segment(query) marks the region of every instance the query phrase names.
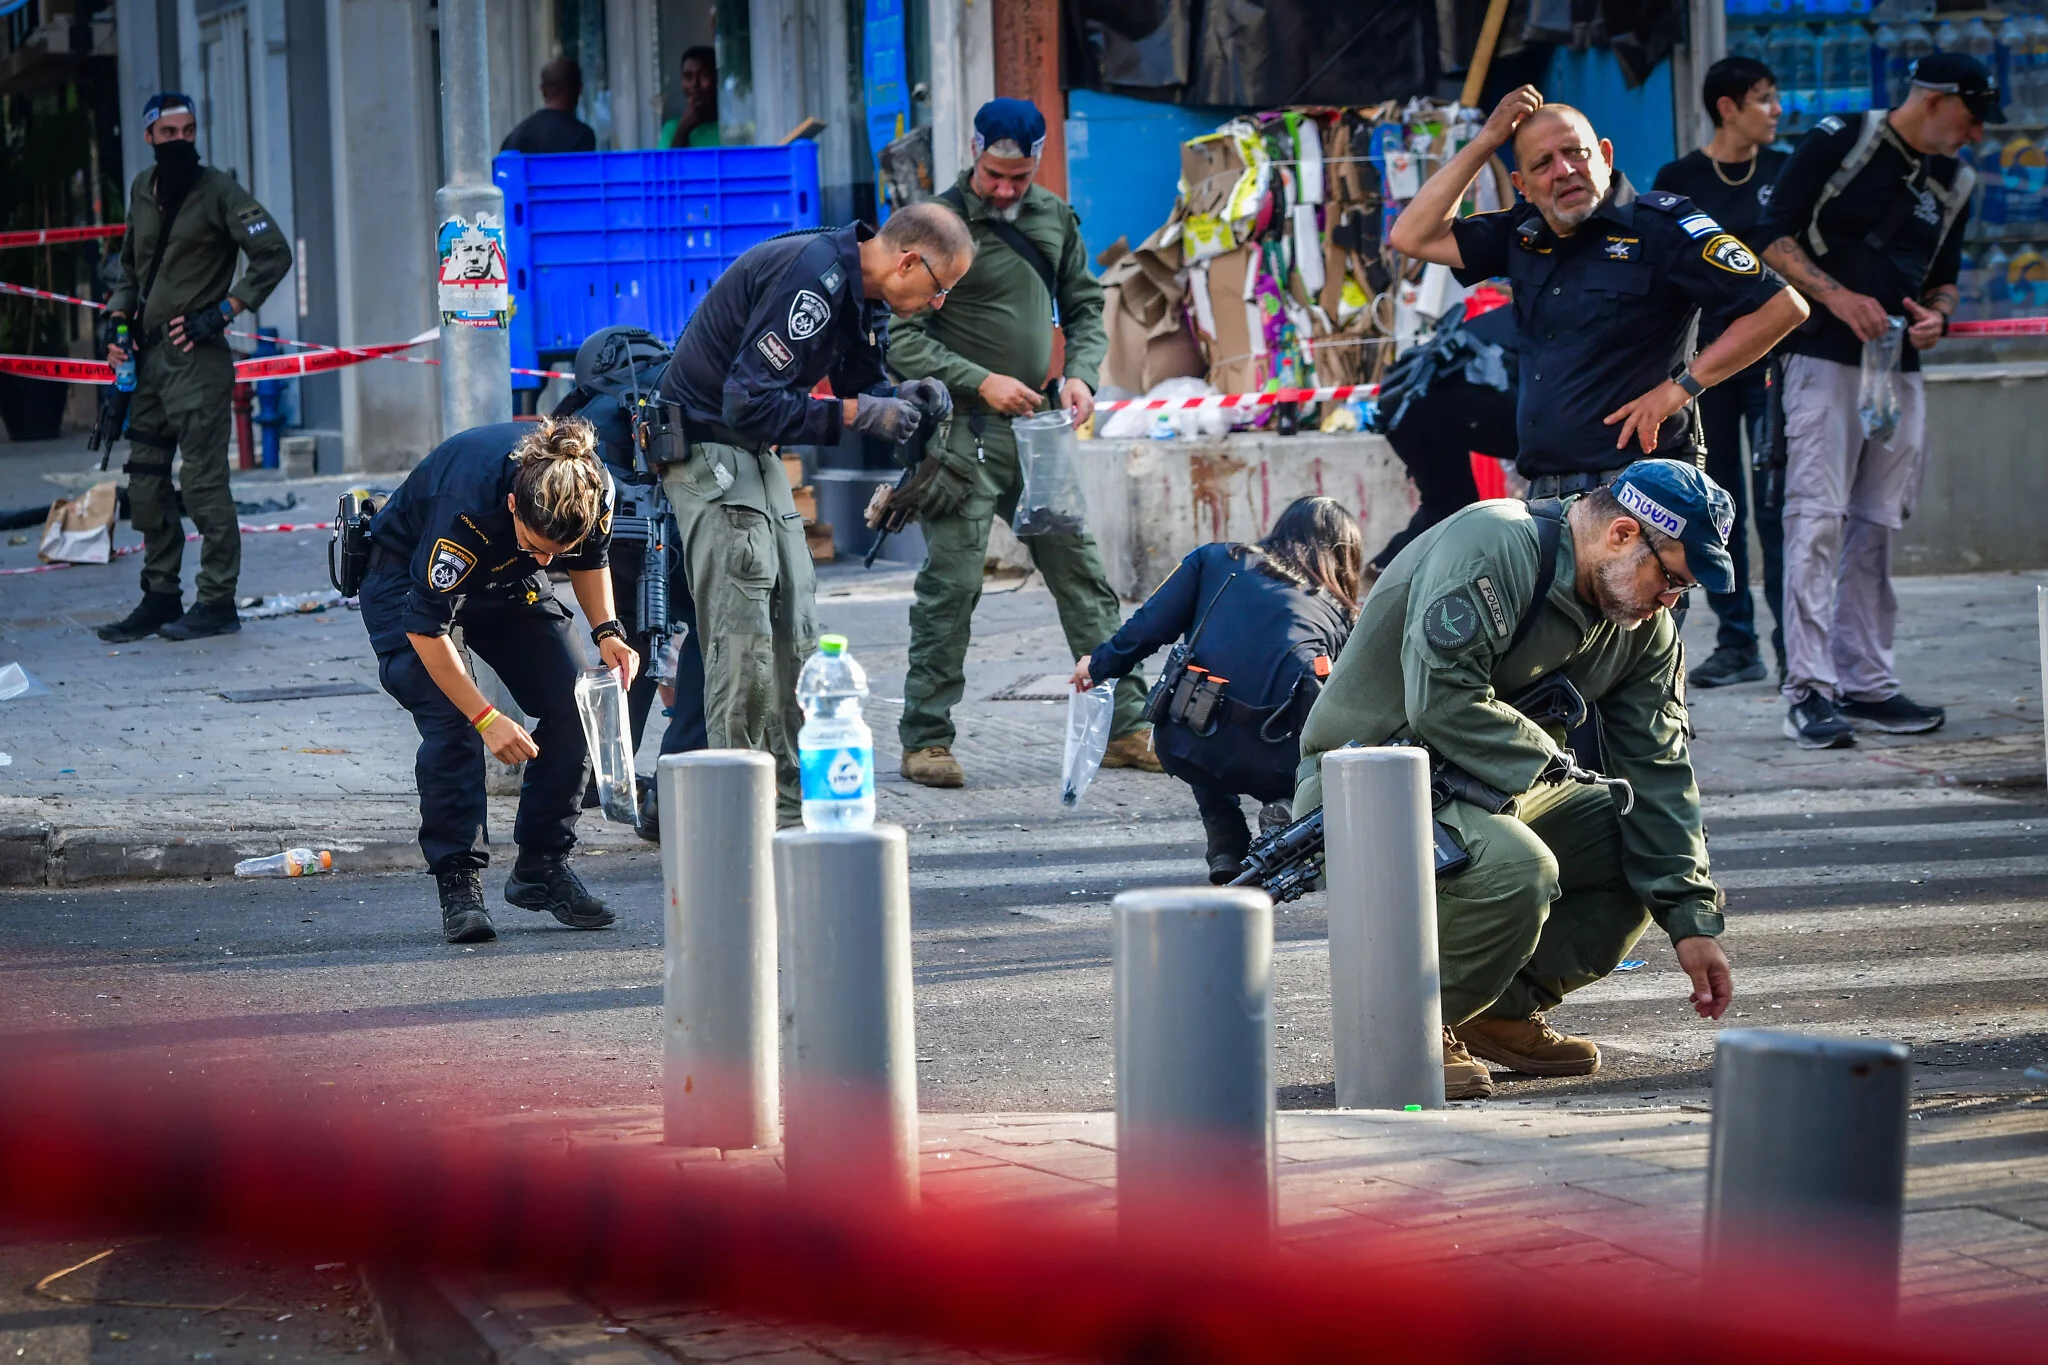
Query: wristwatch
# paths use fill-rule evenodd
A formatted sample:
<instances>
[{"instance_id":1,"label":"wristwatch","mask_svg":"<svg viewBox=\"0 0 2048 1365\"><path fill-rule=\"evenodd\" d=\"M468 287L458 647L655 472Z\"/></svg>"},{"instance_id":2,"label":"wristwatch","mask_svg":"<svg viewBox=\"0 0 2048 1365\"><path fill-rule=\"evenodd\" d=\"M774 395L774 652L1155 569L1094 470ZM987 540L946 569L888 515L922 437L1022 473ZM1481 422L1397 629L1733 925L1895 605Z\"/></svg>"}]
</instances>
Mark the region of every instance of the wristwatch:
<instances>
[{"instance_id":1,"label":"wristwatch","mask_svg":"<svg viewBox=\"0 0 2048 1365\"><path fill-rule=\"evenodd\" d=\"M1684 370L1672 382L1676 383L1691 399L1697 399L1704 391L1706 387L1692 373L1689 368Z\"/></svg>"},{"instance_id":2,"label":"wristwatch","mask_svg":"<svg viewBox=\"0 0 2048 1365\"><path fill-rule=\"evenodd\" d=\"M601 623L591 629L590 634L594 644L601 644L605 638L614 637L624 640L627 634L619 620L615 618Z\"/></svg>"}]
</instances>

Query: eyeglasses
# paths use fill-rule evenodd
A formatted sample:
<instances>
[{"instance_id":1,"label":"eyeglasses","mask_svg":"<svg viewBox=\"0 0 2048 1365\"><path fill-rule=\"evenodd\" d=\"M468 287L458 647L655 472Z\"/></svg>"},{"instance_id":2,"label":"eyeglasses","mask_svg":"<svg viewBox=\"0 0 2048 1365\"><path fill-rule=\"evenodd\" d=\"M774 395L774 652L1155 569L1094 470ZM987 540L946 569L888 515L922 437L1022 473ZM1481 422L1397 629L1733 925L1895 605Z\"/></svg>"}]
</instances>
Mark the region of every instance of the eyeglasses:
<instances>
[{"instance_id":1,"label":"eyeglasses","mask_svg":"<svg viewBox=\"0 0 2048 1365\"><path fill-rule=\"evenodd\" d=\"M1642 528L1642 523L1638 519L1637 524L1643 531L1643 545L1664 578L1667 586L1664 592L1658 595L1673 594L1681 598L1698 584L1694 581L1680 578L1670 570L1661 555L1651 543L1646 528Z\"/></svg>"},{"instance_id":2,"label":"eyeglasses","mask_svg":"<svg viewBox=\"0 0 2048 1365\"><path fill-rule=\"evenodd\" d=\"M930 278L934 286L933 301L938 302L944 300L951 291L952 287L943 285L924 257L920 255L918 259Z\"/></svg>"}]
</instances>

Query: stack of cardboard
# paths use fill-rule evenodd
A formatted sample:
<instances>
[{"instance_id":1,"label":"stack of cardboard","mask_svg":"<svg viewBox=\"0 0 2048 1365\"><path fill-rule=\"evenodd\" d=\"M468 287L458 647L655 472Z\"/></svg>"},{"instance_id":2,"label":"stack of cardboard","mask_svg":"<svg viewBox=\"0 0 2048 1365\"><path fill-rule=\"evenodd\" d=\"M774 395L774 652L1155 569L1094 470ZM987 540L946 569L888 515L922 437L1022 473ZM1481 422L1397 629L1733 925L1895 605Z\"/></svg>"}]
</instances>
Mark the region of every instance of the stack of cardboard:
<instances>
[{"instance_id":1,"label":"stack of cardboard","mask_svg":"<svg viewBox=\"0 0 2048 1365\"><path fill-rule=\"evenodd\" d=\"M831 563L836 556L833 527L819 520L815 488L805 483L802 456L785 454L781 457L786 477L791 488L794 504L803 521L807 544L814 563Z\"/></svg>"}]
</instances>

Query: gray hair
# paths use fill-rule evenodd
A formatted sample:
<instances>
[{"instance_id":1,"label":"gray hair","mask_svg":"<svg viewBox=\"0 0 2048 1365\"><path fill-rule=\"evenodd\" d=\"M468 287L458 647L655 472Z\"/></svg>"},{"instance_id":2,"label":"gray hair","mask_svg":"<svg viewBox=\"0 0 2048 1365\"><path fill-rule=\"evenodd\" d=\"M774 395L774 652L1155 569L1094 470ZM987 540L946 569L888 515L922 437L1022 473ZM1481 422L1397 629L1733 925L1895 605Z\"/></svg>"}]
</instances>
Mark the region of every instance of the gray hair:
<instances>
[{"instance_id":1,"label":"gray hair","mask_svg":"<svg viewBox=\"0 0 2048 1365\"><path fill-rule=\"evenodd\" d=\"M877 234L878 239L894 250L917 252L928 260L935 258L963 267L970 264L975 254L975 245L963 219L942 204L927 200L895 210Z\"/></svg>"}]
</instances>

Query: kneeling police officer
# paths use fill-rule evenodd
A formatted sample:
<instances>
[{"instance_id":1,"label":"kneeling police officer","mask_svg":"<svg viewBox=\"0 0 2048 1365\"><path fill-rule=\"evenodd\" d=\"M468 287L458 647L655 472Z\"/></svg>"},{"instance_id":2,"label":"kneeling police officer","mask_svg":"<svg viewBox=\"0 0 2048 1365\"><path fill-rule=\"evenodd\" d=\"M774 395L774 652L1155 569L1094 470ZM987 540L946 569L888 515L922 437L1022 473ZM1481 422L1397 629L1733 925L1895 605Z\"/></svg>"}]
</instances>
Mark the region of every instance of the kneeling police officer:
<instances>
[{"instance_id":1,"label":"kneeling police officer","mask_svg":"<svg viewBox=\"0 0 2048 1365\"><path fill-rule=\"evenodd\" d=\"M589 422L543 418L537 423L504 423L472 429L445 440L413 470L371 522L371 552L359 599L385 689L411 712L421 737L416 769L421 805L420 847L439 886L445 940L457 944L490 941L497 933L484 903L480 873L488 863L484 751L505 763L526 762L514 837L519 852L504 898L578 929L604 929L616 918L568 866L589 758L573 690L582 659L570 635L571 612L555 596L546 569L565 568L604 665L622 670L629 686L640 663L615 615L607 558L614 492ZM493 667L523 711L538 719L532 734L484 700L449 632L459 625L465 646Z\"/></svg>"}]
</instances>

